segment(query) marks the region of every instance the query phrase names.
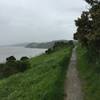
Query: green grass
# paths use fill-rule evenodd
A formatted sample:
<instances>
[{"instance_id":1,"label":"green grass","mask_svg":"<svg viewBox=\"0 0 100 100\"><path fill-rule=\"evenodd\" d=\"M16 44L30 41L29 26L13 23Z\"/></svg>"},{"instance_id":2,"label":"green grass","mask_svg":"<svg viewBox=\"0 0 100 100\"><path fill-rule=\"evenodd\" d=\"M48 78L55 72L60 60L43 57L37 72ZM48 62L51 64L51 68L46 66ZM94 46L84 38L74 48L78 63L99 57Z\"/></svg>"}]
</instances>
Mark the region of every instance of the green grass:
<instances>
[{"instance_id":1,"label":"green grass","mask_svg":"<svg viewBox=\"0 0 100 100\"><path fill-rule=\"evenodd\" d=\"M63 100L64 93L64 81L67 68L71 53L72 48L64 48L60 50L51 54L47 55L45 54L31 59L30 61L31 65L31 69L28 70L23 73L19 73L15 75L11 76L10 77L6 79L0 80L0 100Z\"/></svg>"},{"instance_id":2,"label":"green grass","mask_svg":"<svg viewBox=\"0 0 100 100\"><path fill-rule=\"evenodd\" d=\"M82 80L83 84L84 99L85 100L100 100L100 69L98 72L96 69L96 64L94 64L87 59L89 59L86 54L86 50L84 48L78 47L77 51L78 57L78 69L80 73L80 76ZM99 58L98 60L100 60ZM99 66L100 68L100 65Z\"/></svg>"}]
</instances>

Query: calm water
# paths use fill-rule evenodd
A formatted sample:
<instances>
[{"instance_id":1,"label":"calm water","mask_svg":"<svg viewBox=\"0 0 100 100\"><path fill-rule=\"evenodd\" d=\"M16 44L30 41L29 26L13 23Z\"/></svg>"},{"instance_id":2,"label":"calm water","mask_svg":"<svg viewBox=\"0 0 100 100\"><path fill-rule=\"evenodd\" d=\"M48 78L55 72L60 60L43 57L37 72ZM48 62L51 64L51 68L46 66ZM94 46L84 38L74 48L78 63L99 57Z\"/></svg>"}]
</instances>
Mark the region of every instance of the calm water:
<instances>
[{"instance_id":1,"label":"calm water","mask_svg":"<svg viewBox=\"0 0 100 100\"><path fill-rule=\"evenodd\" d=\"M34 49L30 48L18 47L0 47L0 63L3 62L5 62L7 57L11 56L15 56L17 58L15 59L20 59L22 56L33 57L41 54L45 52L46 49Z\"/></svg>"}]
</instances>

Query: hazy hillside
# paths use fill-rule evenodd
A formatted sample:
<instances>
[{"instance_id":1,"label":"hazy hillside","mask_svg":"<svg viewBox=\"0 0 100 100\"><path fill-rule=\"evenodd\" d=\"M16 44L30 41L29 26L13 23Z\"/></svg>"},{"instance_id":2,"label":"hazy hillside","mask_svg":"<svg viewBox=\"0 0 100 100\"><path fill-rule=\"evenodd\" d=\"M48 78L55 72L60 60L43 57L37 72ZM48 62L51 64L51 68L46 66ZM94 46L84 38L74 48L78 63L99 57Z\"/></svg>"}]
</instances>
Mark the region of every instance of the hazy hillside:
<instances>
[{"instance_id":1,"label":"hazy hillside","mask_svg":"<svg viewBox=\"0 0 100 100\"><path fill-rule=\"evenodd\" d=\"M22 43L11 45L9 46L16 46L20 47L33 48L50 48L54 46L55 42L61 41L66 42L68 42L68 40L53 40L55 41L45 42L33 42L27 43L29 42L23 43Z\"/></svg>"},{"instance_id":2,"label":"hazy hillside","mask_svg":"<svg viewBox=\"0 0 100 100\"><path fill-rule=\"evenodd\" d=\"M30 44L26 45L26 47L31 48L50 48L54 46L55 42L61 41L68 42L67 40L54 40L56 41L46 42L40 43L36 43L32 42L34 43L28 43Z\"/></svg>"},{"instance_id":3,"label":"hazy hillside","mask_svg":"<svg viewBox=\"0 0 100 100\"><path fill-rule=\"evenodd\" d=\"M30 43L21 43L17 44L11 45L12 46L24 47L25 47Z\"/></svg>"}]
</instances>

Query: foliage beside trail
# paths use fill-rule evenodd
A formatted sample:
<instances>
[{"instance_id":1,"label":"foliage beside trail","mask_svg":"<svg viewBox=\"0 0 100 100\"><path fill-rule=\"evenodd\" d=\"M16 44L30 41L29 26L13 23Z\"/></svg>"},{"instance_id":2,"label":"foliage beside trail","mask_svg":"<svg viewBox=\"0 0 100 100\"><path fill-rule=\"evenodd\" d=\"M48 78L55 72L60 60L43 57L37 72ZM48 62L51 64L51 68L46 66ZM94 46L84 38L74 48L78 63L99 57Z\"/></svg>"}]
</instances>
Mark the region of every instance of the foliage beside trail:
<instances>
[{"instance_id":1,"label":"foliage beside trail","mask_svg":"<svg viewBox=\"0 0 100 100\"><path fill-rule=\"evenodd\" d=\"M79 68L81 78L83 82L83 90L85 94L84 96L84 100L100 100L100 0L85 0L89 5L89 9L88 7L87 11L83 11L81 15L75 22L75 23L77 27L77 31L74 35L74 37L77 41L78 39L79 44L81 44L81 46L79 46L77 50L78 52L78 70Z\"/></svg>"},{"instance_id":2,"label":"foliage beside trail","mask_svg":"<svg viewBox=\"0 0 100 100\"><path fill-rule=\"evenodd\" d=\"M90 60L87 53L87 49L80 46L79 46L77 50L78 62L78 68L80 75L80 76L82 83L84 95L84 100L100 100L100 63L98 63L92 62ZM98 59L98 62L100 61L100 59Z\"/></svg>"},{"instance_id":3,"label":"foliage beside trail","mask_svg":"<svg viewBox=\"0 0 100 100\"><path fill-rule=\"evenodd\" d=\"M100 59L100 0L85 0L89 5L89 9L87 11L83 11L81 15L75 22L75 23L77 27L77 31L74 35L74 38L78 40L81 44L83 46L89 51L87 51L88 53L90 58L88 59L94 60L96 62L95 60Z\"/></svg>"}]
</instances>

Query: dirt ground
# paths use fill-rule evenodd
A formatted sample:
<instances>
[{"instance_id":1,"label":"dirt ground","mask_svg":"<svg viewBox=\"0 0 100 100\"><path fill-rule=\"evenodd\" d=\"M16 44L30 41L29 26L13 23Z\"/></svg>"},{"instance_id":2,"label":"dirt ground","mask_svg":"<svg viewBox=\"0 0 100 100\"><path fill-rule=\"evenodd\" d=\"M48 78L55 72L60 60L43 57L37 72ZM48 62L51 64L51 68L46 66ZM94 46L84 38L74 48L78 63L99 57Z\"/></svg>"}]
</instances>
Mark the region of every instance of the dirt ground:
<instances>
[{"instance_id":1,"label":"dirt ground","mask_svg":"<svg viewBox=\"0 0 100 100\"><path fill-rule=\"evenodd\" d=\"M68 68L65 82L65 93L64 100L83 100L83 95L81 87L81 83L79 78L78 73L76 66L77 62L76 52L76 48L74 48L73 51L69 66L69 68Z\"/></svg>"}]
</instances>

